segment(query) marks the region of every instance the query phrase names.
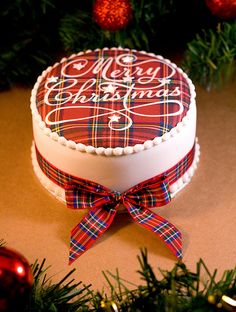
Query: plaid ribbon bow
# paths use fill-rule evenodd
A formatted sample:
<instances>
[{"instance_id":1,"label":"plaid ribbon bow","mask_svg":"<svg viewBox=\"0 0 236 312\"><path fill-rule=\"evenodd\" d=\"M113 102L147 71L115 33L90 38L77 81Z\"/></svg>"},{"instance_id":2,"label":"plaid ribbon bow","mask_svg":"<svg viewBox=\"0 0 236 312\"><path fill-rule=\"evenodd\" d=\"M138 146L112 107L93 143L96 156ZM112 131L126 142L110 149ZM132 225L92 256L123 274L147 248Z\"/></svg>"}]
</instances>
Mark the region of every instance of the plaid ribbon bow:
<instances>
[{"instance_id":1,"label":"plaid ribbon bow","mask_svg":"<svg viewBox=\"0 0 236 312\"><path fill-rule=\"evenodd\" d=\"M148 209L164 205L168 203L171 199L169 189L168 179L164 176L157 176L140 183L123 193L114 192L103 186L87 180L81 180L81 182L67 182L65 185L65 190L67 206L74 209L89 209L89 212L71 232L71 239L69 263L71 264L74 261L92 245L110 226L117 212L118 208L121 203L127 209L132 218L142 226L150 230L160 237L171 250L178 258L182 258L182 236L180 231L171 223Z\"/></svg>"}]
</instances>

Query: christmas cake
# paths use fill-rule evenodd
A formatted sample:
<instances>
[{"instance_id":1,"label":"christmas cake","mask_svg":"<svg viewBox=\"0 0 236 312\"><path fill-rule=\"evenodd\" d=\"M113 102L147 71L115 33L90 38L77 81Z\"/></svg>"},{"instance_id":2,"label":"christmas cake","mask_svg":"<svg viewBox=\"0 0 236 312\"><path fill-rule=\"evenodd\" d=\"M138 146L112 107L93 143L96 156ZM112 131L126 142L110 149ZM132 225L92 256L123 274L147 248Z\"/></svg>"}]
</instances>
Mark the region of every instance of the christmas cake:
<instances>
[{"instance_id":1,"label":"christmas cake","mask_svg":"<svg viewBox=\"0 0 236 312\"><path fill-rule=\"evenodd\" d=\"M199 146L196 140L196 115L195 92L192 82L182 70L168 60L160 56L145 52L120 48L105 48L75 54L46 69L38 79L32 91L31 104L33 123L34 142L32 146L32 160L35 173L43 185L58 198L66 202L68 207L76 209L88 209L88 213L72 231L70 257L71 263L81 254L108 228L120 206L127 210L136 222L152 231L162 238L177 257L181 257L181 234L175 226L149 209L168 203L174 195L188 183L193 175L199 158Z\"/></svg>"}]
</instances>

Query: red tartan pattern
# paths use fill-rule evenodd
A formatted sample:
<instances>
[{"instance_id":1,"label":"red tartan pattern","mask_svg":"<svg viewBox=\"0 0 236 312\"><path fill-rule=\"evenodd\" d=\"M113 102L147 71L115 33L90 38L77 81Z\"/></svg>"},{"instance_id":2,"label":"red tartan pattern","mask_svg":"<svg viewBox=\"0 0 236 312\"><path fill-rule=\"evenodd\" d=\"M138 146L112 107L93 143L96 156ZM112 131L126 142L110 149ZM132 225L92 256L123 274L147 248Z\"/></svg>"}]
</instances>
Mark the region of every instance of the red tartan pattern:
<instances>
[{"instance_id":1,"label":"red tartan pattern","mask_svg":"<svg viewBox=\"0 0 236 312\"><path fill-rule=\"evenodd\" d=\"M41 82L37 91L36 105L39 113L50 129L57 134L75 142L96 147L120 147L133 146L163 135L177 125L187 113L190 103L190 92L189 83L183 75L166 62L144 53L127 50L112 49L108 50L104 49L74 56L52 68ZM117 58L124 54L133 57L137 57L136 61L125 63L117 63ZM122 97L128 92L129 88L133 88L124 104ZM115 88L114 92L108 88L110 83ZM120 77L112 78L120 71ZM180 109L180 104L183 111L174 116ZM100 101L96 101L95 95L100 97ZM152 80L152 74L155 69L157 70ZM102 69L94 72L94 67ZM106 68L107 61L112 60ZM180 94L176 93L176 87ZM53 124L47 124L48 120ZM127 77L132 79L126 81ZM83 67L78 69L78 65Z\"/></svg>"},{"instance_id":2,"label":"red tartan pattern","mask_svg":"<svg viewBox=\"0 0 236 312\"><path fill-rule=\"evenodd\" d=\"M124 205L134 220L139 224L155 233L158 237L162 239L171 250L178 258L182 259L182 239L181 232L172 224L163 218L147 209L167 204L171 199L168 186L168 181L160 177L156 177L145 184L141 183L125 192L121 194L116 193L100 185L100 189L94 189L90 186L82 187L72 183L66 184L66 200L69 208L82 208L89 204L90 208L89 212L71 232L70 258L69 263L71 263L89 248L109 227L115 216L120 204Z\"/></svg>"},{"instance_id":3,"label":"red tartan pattern","mask_svg":"<svg viewBox=\"0 0 236 312\"><path fill-rule=\"evenodd\" d=\"M113 191L95 182L76 177L68 174L60 170L51 164L41 155L36 146L36 153L39 166L49 179L65 189L66 200L68 208L79 209L89 209L88 213L72 231L71 236L70 254L69 263L71 263L75 260L91 246L109 227L113 220L121 203L128 211L132 218L142 226L150 230L163 240L168 247L178 258L182 259L182 234L175 226L165 219L149 210L149 209L161 206L167 204L171 199L169 189L169 185L173 183L186 172L191 165L193 161L195 146L189 152L180 162L162 174L149 179L134 186L125 192L121 193Z\"/></svg>"}]
</instances>

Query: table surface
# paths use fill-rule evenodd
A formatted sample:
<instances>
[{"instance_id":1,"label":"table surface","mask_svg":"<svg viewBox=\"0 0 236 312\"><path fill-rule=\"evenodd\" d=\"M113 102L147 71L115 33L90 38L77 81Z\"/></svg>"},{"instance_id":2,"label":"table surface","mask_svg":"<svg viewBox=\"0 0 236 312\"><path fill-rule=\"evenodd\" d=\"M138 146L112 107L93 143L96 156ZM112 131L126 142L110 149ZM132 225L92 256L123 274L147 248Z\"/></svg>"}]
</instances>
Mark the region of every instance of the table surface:
<instances>
[{"instance_id":1,"label":"table surface","mask_svg":"<svg viewBox=\"0 0 236 312\"><path fill-rule=\"evenodd\" d=\"M7 241L7 246L16 249L24 255L30 263L46 258L46 263L52 266L48 272L56 282L75 266L74 278L86 284L92 283L94 289L101 289L106 283L101 271L107 270L114 272L117 267L121 276L134 283L141 283L138 273L139 265L137 258L142 246L148 249L149 261L156 272L160 269L171 269L176 260L172 254L156 236L137 225L126 214L118 215L111 227L94 246L70 266L68 266L68 254L70 231L79 221L84 213L67 209L65 205L56 199L45 190L34 175L31 163L30 150L33 137L32 132L31 113L29 107L30 103L30 89L21 87L15 87L10 90L0 93L0 140L1 144L0 155L0 181L1 185L0 204L0 237ZM170 204L157 210L160 214L176 225L183 232L184 256L184 261L190 269L195 271L197 261L201 257L211 271L217 267L219 277L225 269L231 269L235 266L236 254L236 246L235 242L236 232L236 164L236 85L232 83L219 90L209 92L197 87L197 102L198 112L197 133L201 147L200 164L190 184L176 196Z\"/></svg>"}]
</instances>

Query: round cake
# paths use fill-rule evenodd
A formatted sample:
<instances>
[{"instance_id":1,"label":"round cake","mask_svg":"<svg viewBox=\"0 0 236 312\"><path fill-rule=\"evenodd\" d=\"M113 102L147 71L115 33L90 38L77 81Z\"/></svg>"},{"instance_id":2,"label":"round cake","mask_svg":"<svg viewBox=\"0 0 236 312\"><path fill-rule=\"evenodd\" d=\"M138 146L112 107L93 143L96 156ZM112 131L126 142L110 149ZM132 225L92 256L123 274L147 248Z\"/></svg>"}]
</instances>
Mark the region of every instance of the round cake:
<instances>
[{"instance_id":1,"label":"round cake","mask_svg":"<svg viewBox=\"0 0 236 312\"><path fill-rule=\"evenodd\" d=\"M120 196L136 186L146 185L146 181L153 181L156 177L164 179L168 182L167 189L169 196L173 197L176 193L188 183L194 172L199 158L199 147L196 141L196 114L195 91L192 82L182 70L168 60L160 56L141 51L119 48L104 48L71 55L45 70L38 79L33 89L31 99L31 106L33 121L34 142L32 148L32 157L35 173L44 186L57 197L67 202L70 208L68 191L72 182L79 184L98 186ZM152 207L167 203L161 201ZM126 203L123 198L121 204Z\"/></svg>"}]
</instances>

